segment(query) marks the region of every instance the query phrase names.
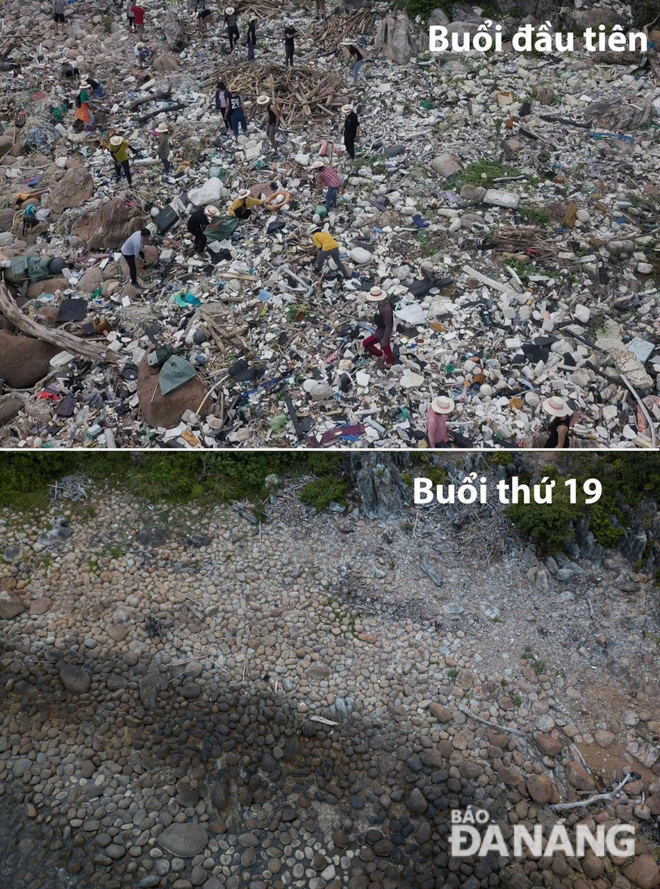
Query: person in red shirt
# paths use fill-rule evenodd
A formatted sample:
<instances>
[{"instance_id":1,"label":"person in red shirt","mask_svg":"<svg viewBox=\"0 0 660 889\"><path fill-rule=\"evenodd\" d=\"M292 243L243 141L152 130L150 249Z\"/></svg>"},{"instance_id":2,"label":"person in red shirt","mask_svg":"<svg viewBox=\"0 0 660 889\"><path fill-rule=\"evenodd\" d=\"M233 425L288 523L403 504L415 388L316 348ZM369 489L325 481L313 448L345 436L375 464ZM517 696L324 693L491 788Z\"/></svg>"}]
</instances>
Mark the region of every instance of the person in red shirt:
<instances>
[{"instance_id":1,"label":"person in red shirt","mask_svg":"<svg viewBox=\"0 0 660 889\"><path fill-rule=\"evenodd\" d=\"M137 4L133 4L132 10L134 18L134 22L135 30L141 35L144 31L145 12L144 8Z\"/></svg>"},{"instance_id":2,"label":"person in red shirt","mask_svg":"<svg viewBox=\"0 0 660 889\"><path fill-rule=\"evenodd\" d=\"M338 193L343 183L343 181L335 169L319 160L313 163L311 169L317 172L317 184L319 188L327 187L325 202L326 211L329 214L331 208L336 206Z\"/></svg>"},{"instance_id":3,"label":"person in red shirt","mask_svg":"<svg viewBox=\"0 0 660 889\"><path fill-rule=\"evenodd\" d=\"M367 302L378 303L378 313L374 318L375 332L363 341L363 346L370 354L380 358L384 356L387 366L392 366L395 362L390 341L394 323L393 306L386 292L378 286L374 286L366 295Z\"/></svg>"}]
</instances>

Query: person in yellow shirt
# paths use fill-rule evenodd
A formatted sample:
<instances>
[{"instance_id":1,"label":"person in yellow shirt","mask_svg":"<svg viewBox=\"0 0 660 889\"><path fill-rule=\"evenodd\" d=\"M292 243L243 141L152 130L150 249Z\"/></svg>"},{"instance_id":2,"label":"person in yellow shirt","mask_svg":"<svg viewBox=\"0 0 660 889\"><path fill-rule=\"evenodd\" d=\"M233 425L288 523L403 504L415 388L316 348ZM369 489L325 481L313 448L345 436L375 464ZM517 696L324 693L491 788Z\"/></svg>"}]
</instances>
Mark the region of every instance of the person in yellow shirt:
<instances>
[{"instance_id":1,"label":"person in yellow shirt","mask_svg":"<svg viewBox=\"0 0 660 889\"><path fill-rule=\"evenodd\" d=\"M132 185L132 176L128 156L129 144L121 135L115 135L110 138L108 149L113 159L116 179L118 183L121 179L122 169L130 188Z\"/></svg>"},{"instance_id":2,"label":"person in yellow shirt","mask_svg":"<svg viewBox=\"0 0 660 889\"><path fill-rule=\"evenodd\" d=\"M228 212L230 216L234 216L241 220L249 218L253 207L259 206L263 205L263 201L252 196L249 190L245 189L240 191L238 197L231 205Z\"/></svg>"},{"instance_id":3,"label":"person in yellow shirt","mask_svg":"<svg viewBox=\"0 0 660 889\"><path fill-rule=\"evenodd\" d=\"M315 228L312 232L314 245L317 249L315 264L315 270L317 274L321 273L324 265L328 258L332 258L338 269L345 278L350 279L353 275L347 271L340 258L339 251L339 246L330 233L319 228Z\"/></svg>"}]
</instances>

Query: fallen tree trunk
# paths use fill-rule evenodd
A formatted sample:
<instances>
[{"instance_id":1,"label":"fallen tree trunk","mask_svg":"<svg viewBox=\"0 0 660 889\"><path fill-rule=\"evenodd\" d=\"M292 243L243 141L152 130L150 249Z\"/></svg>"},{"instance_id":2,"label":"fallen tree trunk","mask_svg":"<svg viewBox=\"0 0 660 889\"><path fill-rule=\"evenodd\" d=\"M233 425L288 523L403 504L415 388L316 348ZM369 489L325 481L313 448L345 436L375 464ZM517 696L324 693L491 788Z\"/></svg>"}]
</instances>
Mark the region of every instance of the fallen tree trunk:
<instances>
[{"instance_id":1,"label":"fallen tree trunk","mask_svg":"<svg viewBox=\"0 0 660 889\"><path fill-rule=\"evenodd\" d=\"M118 363L119 359L116 354L94 343L86 343L78 337L63 331L50 330L27 317L18 306L4 283L0 283L0 312L22 332L39 340L50 343L64 350L96 362Z\"/></svg>"}]
</instances>

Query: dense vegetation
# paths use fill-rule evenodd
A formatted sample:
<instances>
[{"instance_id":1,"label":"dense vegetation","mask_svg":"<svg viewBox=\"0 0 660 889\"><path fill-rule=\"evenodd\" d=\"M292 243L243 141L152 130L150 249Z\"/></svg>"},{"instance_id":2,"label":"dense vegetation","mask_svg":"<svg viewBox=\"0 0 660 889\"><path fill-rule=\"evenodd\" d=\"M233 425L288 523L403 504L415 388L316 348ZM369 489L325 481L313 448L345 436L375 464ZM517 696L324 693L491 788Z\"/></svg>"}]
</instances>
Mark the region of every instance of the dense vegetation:
<instances>
[{"instance_id":1,"label":"dense vegetation","mask_svg":"<svg viewBox=\"0 0 660 889\"><path fill-rule=\"evenodd\" d=\"M582 517L588 519L590 528L599 543L606 548L613 548L620 540L628 523L627 513L645 499L660 503L660 459L657 454L635 453L628 452L593 455L571 454L570 469L559 471L551 466L544 474L556 480L552 505L519 505L508 507L508 513L517 529L537 544L542 551L552 553L575 538L575 524ZM579 487L586 478L597 477L603 485L603 495L597 503L587 506L570 503L567 490L562 482L569 477L577 479Z\"/></svg>"},{"instance_id":2,"label":"dense vegetation","mask_svg":"<svg viewBox=\"0 0 660 889\"><path fill-rule=\"evenodd\" d=\"M48 453L0 453L0 505L17 509L46 507L48 500L48 485L69 474L81 473L96 482L123 488L152 502L186 503L193 500L220 503L238 499L259 498L266 493L264 482L268 474L289 475L315 475L319 481L331 482L332 499L342 499L347 488L342 476L347 464L347 457L334 454L276 452L203 454L177 452L163 453ZM328 488L319 488L317 482L311 482L315 487L306 495L307 501L321 509L328 505Z\"/></svg>"},{"instance_id":3,"label":"dense vegetation","mask_svg":"<svg viewBox=\"0 0 660 889\"><path fill-rule=\"evenodd\" d=\"M332 501L343 503L354 488L349 454L309 452L276 452L201 454L189 453L50 452L46 453L0 453L0 505L14 509L41 508L48 506L50 484L68 474L82 473L97 483L125 489L152 502L184 503L191 502L221 503L249 498L257 500L267 495L265 480L271 474L296 477L313 476L300 490L301 500L319 510L325 509ZM628 513L645 499L660 502L660 459L657 454L628 452L593 455L574 453L541 473L556 480L552 504L511 505L507 511L516 528L546 553L553 553L575 538L575 524L584 517L599 543L608 548L616 546L629 522ZM590 506L571 504L563 481L570 477L582 481L591 477L599 478L603 486L603 495L599 502ZM447 475L431 455L413 454L409 468L441 485ZM509 464L514 455L498 452L486 457L496 465ZM411 472L404 472L404 481L412 482Z\"/></svg>"}]
</instances>

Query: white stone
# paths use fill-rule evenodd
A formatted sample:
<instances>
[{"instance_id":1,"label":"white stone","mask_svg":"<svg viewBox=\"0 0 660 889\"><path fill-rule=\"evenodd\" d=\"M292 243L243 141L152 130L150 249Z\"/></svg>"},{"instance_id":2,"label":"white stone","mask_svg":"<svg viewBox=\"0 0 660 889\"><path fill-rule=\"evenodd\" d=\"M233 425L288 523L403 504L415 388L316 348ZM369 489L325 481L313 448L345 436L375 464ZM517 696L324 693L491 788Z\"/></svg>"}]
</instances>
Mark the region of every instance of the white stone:
<instances>
[{"instance_id":1,"label":"white stone","mask_svg":"<svg viewBox=\"0 0 660 889\"><path fill-rule=\"evenodd\" d=\"M520 199L519 195L499 189L488 189L484 197L483 202L488 205L514 209L518 206Z\"/></svg>"},{"instance_id":2,"label":"white stone","mask_svg":"<svg viewBox=\"0 0 660 889\"><path fill-rule=\"evenodd\" d=\"M578 320L582 323L588 323L590 316L590 309L582 304L577 304L574 310L574 314L577 320Z\"/></svg>"},{"instance_id":3,"label":"white stone","mask_svg":"<svg viewBox=\"0 0 660 889\"><path fill-rule=\"evenodd\" d=\"M368 251L363 248L359 247L354 247L349 251L349 255L353 261L361 265L367 264L372 258L372 254Z\"/></svg>"},{"instance_id":4,"label":"white stone","mask_svg":"<svg viewBox=\"0 0 660 889\"><path fill-rule=\"evenodd\" d=\"M417 388L424 384L424 377L407 368L406 369L401 378L400 383L403 388Z\"/></svg>"}]
</instances>

